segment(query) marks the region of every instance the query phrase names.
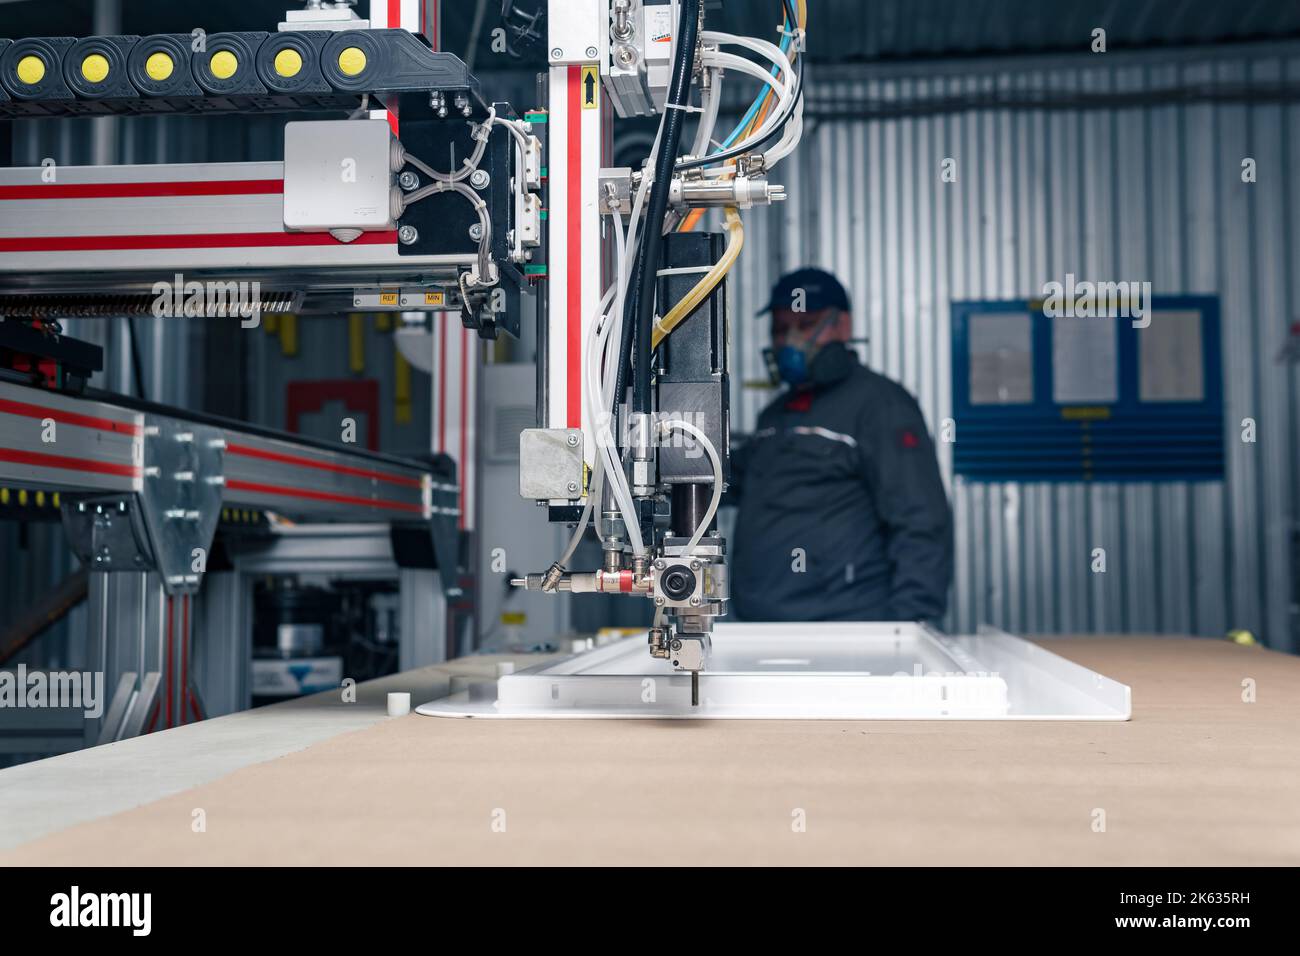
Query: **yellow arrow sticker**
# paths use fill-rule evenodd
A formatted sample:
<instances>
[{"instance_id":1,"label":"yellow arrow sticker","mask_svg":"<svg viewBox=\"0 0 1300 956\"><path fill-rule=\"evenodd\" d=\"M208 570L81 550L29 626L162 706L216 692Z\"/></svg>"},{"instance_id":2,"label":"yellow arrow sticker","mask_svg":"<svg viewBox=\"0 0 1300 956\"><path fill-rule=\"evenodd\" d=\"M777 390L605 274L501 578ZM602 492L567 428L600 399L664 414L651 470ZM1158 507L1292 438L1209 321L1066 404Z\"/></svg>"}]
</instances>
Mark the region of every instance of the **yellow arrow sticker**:
<instances>
[{"instance_id":1,"label":"yellow arrow sticker","mask_svg":"<svg viewBox=\"0 0 1300 956\"><path fill-rule=\"evenodd\" d=\"M579 88L579 95L583 109L595 109L599 104L599 83L598 68L595 64L581 67L581 78Z\"/></svg>"}]
</instances>

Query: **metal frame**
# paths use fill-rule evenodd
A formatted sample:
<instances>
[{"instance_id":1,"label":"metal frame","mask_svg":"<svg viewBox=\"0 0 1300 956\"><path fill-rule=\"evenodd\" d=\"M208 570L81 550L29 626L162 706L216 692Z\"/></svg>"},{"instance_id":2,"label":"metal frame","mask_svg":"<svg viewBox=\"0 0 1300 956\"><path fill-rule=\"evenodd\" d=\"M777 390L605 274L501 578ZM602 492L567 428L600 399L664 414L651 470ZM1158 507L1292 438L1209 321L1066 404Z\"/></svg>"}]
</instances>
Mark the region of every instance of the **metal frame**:
<instances>
[{"instance_id":1,"label":"metal frame","mask_svg":"<svg viewBox=\"0 0 1300 956\"><path fill-rule=\"evenodd\" d=\"M693 707L691 678L644 654L645 635L631 637L471 686L467 691L420 706L418 712L427 716L538 719L701 719L1128 720L1131 716L1131 688L1052 653L1049 649L987 627L974 636L948 637L918 623L903 622L720 623L715 630L715 665L700 681L701 704Z\"/></svg>"}]
</instances>

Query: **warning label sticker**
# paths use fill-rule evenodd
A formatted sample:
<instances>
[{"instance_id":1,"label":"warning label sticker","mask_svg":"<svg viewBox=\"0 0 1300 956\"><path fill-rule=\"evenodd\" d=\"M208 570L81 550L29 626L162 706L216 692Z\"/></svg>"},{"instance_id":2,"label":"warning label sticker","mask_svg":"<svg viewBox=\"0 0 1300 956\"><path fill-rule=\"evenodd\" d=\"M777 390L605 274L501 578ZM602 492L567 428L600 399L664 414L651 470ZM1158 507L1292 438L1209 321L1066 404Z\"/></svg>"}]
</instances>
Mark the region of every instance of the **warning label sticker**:
<instances>
[{"instance_id":1,"label":"warning label sticker","mask_svg":"<svg viewBox=\"0 0 1300 956\"><path fill-rule=\"evenodd\" d=\"M598 67L594 65L582 66L582 72L579 93L584 110L597 108L599 100L598 89L599 84Z\"/></svg>"}]
</instances>

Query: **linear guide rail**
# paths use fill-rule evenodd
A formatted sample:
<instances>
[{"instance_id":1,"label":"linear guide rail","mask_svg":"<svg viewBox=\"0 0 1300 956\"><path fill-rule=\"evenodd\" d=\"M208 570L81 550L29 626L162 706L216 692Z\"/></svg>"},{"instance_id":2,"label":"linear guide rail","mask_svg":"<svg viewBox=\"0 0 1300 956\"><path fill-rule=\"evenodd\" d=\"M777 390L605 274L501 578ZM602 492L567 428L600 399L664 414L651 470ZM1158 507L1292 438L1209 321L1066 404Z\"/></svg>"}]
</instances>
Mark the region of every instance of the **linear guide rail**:
<instances>
[{"instance_id":1,"label":"linear guide rail","mask_svg":"<svg viewBox=\"0 0 1300 956\"><path fill-rule=\"evenodd\" d=\"M218 454L209 462L199 455L201 466L187 481L219 489L219 504L272 510L295 518L315 520L424 520L455 506L456 484L395 458L308 442L294 436L257 431L232 423L216 425L178 410L163 415L99 397L78 397L0 381L0 482L66 493L142 492L148 483L165 479L151 446L167 430L181 436L175 444L195 443L201 434Z\"/></svg>"}]
</instances>

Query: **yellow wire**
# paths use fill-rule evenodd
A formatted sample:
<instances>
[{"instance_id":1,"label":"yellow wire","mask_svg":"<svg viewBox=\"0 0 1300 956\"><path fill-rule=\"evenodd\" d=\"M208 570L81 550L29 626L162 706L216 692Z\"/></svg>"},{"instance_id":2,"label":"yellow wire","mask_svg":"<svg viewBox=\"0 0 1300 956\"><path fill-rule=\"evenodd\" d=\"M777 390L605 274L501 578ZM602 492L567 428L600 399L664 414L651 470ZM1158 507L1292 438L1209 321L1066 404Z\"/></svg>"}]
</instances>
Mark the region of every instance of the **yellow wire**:
<instances>
[{"instance_id":1,"label":"yellow wire","mask_svg":"<svg viewBox=\"0 0 1300 956\"><path fill-rule=\"evenodd\" d=\"M655 348L710 295L734 264L744 245L744 229L736 207L725 207L725 225L729 235L728 244L721 258L699 282L664 317L657 321L652 333L652 343Z\"/></svg>"}]
</instances>

